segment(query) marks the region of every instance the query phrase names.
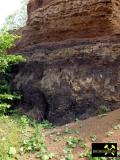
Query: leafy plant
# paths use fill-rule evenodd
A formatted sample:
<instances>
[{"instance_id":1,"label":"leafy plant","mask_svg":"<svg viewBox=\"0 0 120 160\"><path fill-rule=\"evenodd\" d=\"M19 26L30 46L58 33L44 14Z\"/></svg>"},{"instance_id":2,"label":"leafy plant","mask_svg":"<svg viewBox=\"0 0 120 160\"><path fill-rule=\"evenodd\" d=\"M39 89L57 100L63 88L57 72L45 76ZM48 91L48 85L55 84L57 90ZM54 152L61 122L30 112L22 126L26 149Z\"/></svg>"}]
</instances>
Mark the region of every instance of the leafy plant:
<instances>
[{"instance_id":1,"label":"leafy plant","mask_svg":"<svg viewBox=\"0 0 120 160\"><path fill-rule=\"evenodd\" d=\"M79 154L80 159L81 158L85 158L84 157L88 159L86 160L107 160L107 158L103 157L92 157L91 151L90 150L86 150L86 151Z\"/></svg>"},{"instance_id":2,"label":"leafy plant","mask_svg":"<svg viewBox=\"0 0 120 160\"><path fill-rule=\"evenodd\" d=\"M17 56L13 55L8 55L7 53L7 49L12 48L10 47L14 46L14 42L19 38L19 36L15 36L11 34L7 33L9 32L3 31L5 32L0 32L0 114L2 114L6 113L11 106L12 106L14 101L19 100L20 100L21 96L16 94L17 93L11 93L11 92L8 79L8 73L10 70L12 65L16 63L23 62L25 59L20 55Z\"/></svg>"},{"instance_id":3,"label":"leafy plant","mask_svg":"<svg viewBox=\"0 0 120 160\"><path fill-rule=\"evenodd\" d=\"M118 125L114 125L113 128L115 130L119 130L120 128L120 124L116 124Z\"/></svg>"},{"instance_id":4,"label":"leafy plant","mask_svg":"<svg viewBox=\"0 0 120 160\"><path fill-rule=\"evenodd\" d=\"M10 147L9 152L8 153L10 157L12 157L16 154L16 150L15 147Z\"/></svg>"},{"instance_id":5,"label":"leafy plant","mask_svg":"<svg viewBox=\"0 0 120 160\"><path fill-rule=\"evenodd\" d=\"M44 141L41 134L40 135L40 130L38 124L35 129L35 131L32 136L25 140L24 141L21 147L22 147L24 152L34 152L42 150L40 149L45 149L46 147L44 143Z\"/></svg>"},{"instance_id":6,"label":"leafy plant","mask_svg":"<svg viewBox=\"0 0 120 160\"><path fill-rule=\"evenodd\" d=\"M67 126L64 130L64 133L67 134L72 134L72 132Z\"/></svg>"},{"instance_id":7,"label":"leafy plant","mask_svg":"<svg viewBox=\"0 0 120 160\"><path fill-rule=\"evenodd\" d=\"M110 107L109 109L108 106L102 105L100 107L100 112L101 114L105 114L105 113L110 111Z\"/></svg>"},{"instance_id":8,"label":"leafy plant","mask_svg":"<svg viewBox=\"0 0 120 160\"><path fill-rule=\"evenodd\" d=\"M38 153L37 157L40 158L42 159L40 160L49 160L55 157L55 154L51 152L52 153L47 153L46 149L45 151L42 151Z\"/></svg>"},{"instance_id":9,"label":"leafy plant","mask_svg":"<svg viewBox=\"0 0 120 160\"><path fill-rule=\"evenodd\" d=\"M112 131L108 131L107 133L106 131L106 136L110 137L111 135L112 137L113 133Z\"/></svg>"},{"instance_id":10,"label":"leafy plant","mask_svg":"<svg viewBox=\"0 0 120 160\"><path fill-rule=\"evenodd\" d=\"M72 148L74 148L78 145L76 144L79 144L80 140L81 141L79 138L75 137L69 137L67 140L67 145Z\"/></svg>"},{"instance_id":11,"label":"leafy plant","mask_svg":"<svg viewBox=\"0 0 120 160\"><path fill-rule=\"evenodd\" d=\"M90 136L90 137L93 143L94 142L97 140L97 136L94 134Z\"/></svg>"},{"instance_id":12,"label":"leafy plant","mask_svg":"<svg viewBox=\"0 0 120 160\"><path fill-rule=\"evenodd\" d=\"M88 146L83 142L80 142L80 147L84 149Z\"/></svg>"},{"instance_id":13,"label":"leafy plant","mask_svg":"<svg viewBox=\"0 0 120 160\"><path fill-rule=\"evenodd\" d=\"M70 148L66 148L63 150L65 154L65 156L64 160L73 160L73 156L72 151Z\"/></svg>"},{"instance_id":14,"label":"leafy plant","mask_svg":"<svg viewBox=\"0 0 120 160\"><path fill-rule=\"evenodd\" d=\"M47 120L44 120L41 124L44 129L53 129L55 126Z\"/></svg>"}]
</instances>

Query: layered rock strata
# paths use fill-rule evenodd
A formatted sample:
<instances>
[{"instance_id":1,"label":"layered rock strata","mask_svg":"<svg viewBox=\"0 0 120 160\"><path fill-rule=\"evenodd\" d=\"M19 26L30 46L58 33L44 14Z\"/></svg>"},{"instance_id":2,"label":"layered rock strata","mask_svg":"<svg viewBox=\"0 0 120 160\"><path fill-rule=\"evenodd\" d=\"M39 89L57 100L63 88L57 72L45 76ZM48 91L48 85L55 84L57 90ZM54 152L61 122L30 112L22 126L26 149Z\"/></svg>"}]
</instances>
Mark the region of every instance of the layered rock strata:
<instances>
[{"instance_id":1,"label":"layered rock strata","mask_svg":"<svg viewBox=\"0 0 120 160\"><path fill-rule=\"evenodd\" d=\"M27 62L17 67L13 68L13 72L16 72L13 77L13 81L12 86L23 94L23 98L19 105L23 113L24 113L31 117L40 121L46 119L56 124L64 124L72 121L77 118L84 119L97 114L101 114L117 109L120 105L120 26L120 2L116 0L73 0L31 0L28 5L28 17L27 26L22 30L23 38L17 44L16 48L18 53L22 53L26 58Z\"/></svg>"}]
</instances>

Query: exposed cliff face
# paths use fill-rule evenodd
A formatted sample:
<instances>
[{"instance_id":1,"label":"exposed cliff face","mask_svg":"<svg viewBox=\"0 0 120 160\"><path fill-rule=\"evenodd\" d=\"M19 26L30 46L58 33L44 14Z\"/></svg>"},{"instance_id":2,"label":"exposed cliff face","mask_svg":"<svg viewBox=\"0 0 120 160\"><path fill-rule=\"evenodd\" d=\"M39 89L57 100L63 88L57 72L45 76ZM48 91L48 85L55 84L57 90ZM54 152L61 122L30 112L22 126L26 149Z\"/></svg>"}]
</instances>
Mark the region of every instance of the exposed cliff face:
<instances>
[{"instance_id":1,"label":"exposed cliff face","mask_svg":"<svg viewBox=\"0 0 120 160\"><path fill-rule=\"evenodd\" d=\"M57 41L61 41L66 39L81 38L90 38L109 35L113 34L118 33L119 29L120 29L119 14L119 8L120 6L119 1L103 0L90 0L92 1L86 0L52 0L31 0L28 4L28 13L29 17L28 20L27 25L23 30L23 38L22 43L19 43L19 47L23 48L23 47L34 44L42 42Z\"/></svg>"},{"instance_id":2,"label":"exposed cliff face","mask_svg":"<svg viewBox=\"0 0 120 160\"><path fill-rule=\"evenodd\" d=\"M32 46L23 52L28 58L27 63L20 67L20 71L18 73L14 78L13 84L17 90L21 91L23 95L23 99L19 105L24 113L38 120L47 119L56 124L62 124L70 122L78 118L82 119L87 118L94 115L99 114L116 109L120 106L120 71L119 73L120 65L120 37L113 37L111 40L107 39L101 40L68 41L60 43L42 44Z\"/></svg>"},{"instance_id":3,"label":"exposed cliff face","mask_svg":"<svg viewBox=\"0 0 120 160\"><path fill-rule=\"evenodd\" d=\"M21 66L13 81L13 85L16 89L21 91L23 95L23 99L19 105L25 113L38 120L47 119L57 124L62 124L73 121L77 118L83 119L91 116L118 108L120 105L120 71L119 73L120 65L120 38L119 33L120 26L119 9L120 5L119 1L103 0L90 0L92 1L84 0L47 0L41 1L35 0L31 0L28 5L28 10L29 16L27 25L24 29L23 34L23 40L19 42L17 47L27 57L27 62Z\"/></svg>"}]
</instances>

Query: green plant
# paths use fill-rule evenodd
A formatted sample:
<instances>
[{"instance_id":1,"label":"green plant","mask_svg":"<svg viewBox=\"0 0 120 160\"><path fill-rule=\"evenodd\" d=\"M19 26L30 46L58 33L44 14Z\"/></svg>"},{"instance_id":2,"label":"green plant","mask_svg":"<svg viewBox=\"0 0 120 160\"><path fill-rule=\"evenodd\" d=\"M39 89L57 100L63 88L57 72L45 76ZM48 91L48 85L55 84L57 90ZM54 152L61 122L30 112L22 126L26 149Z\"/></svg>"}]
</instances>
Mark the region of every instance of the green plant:
<instances>
[{"instance_id":1,"label":"green plant","mask_svg":"<svg viewBox=\"0 0 120 160\"><path fill-rule=\"evenodd\" d=\"M100 114L99 116L98 114L98 119L100 119L108 115L106 114Z\"/></svg>"},{"instance_id":2,"label":"green plant","mask_svg":"<svg viewBox=\"0 0 120 160\"><path fill-rule=\"evenodd\" d=\"M67 140L67 145L72 148L75 148L81 141L82 140L76 137L69 137Z\"/></svg>"},{"instance_id":3,"label":"green plant","mask_svg":"<svg viewBox=\"0 0 120 160\"><path fill-rule=\"evenodd\" d=\"M42 151L38 153L37 157L41 159L42 160L49 160L55 157L55 154L51 152L52 153L48 153L45 149L45 151Z\"/></svg>"},{"instance_id":4,"label":"green plant","mask_svg":"<svg viewBox=\"0 0 120 160\"><path fill-rule=\"evenodd\" d=\"M40 128L41 126L37 124L33 127L36 127L33 129L35 129L34 133L29 138L25 140L24 141L21 147L21 151L26 152L30 152L37 153L37 158L40 158L42 160L49 160L53 158L54 156L55 158L55 154L51 152L48 152L47 148L44 142L44 140L40 131L42 129Z\"/></svg>"},{"instance_id":5,"label":"green plant","mask_svg":"<svg viewBox=\"0 0 120 160\"><path fill-rule=\"evenodd\" d=\"M35 130L35 131L32 135L32 136L25 140L24 141L21 147L24 152L33 152L40 151L42 149L46 149L46 147L44 143L44 141L41 134L40 133L40 128L37 124Z\"/></svg>"},{"instance_id":6,"label":"green plant","mask_svg":"<svg viewBox=\"0 0 120 160\"><path fill-rule=\"evenodd\" d=\"M22 142L24 138L24 135L22 133L22 128L20 124L18 122L17 124L16 118L15 120L12 116L8 116L2 115L4 116L0 116L0 160L13 160L17 159L14 157L16 157L19 150L20 144L20 142Z\"/></svg>"},{"instance_id":7,"label":"green plant","mask_svg":"<svg viewBox=\"0 0 120 160\"><path fill-rule=\"evenodd\" d=\"M82 141L81 143L80 141L80 147L84 149L88 146Z\"/></svg>"},{"instance_id":8,"label":"green plant","mask_svg":"<svg viewBox=\"0 0 120 160\"><path fill-rule=\"evenodd\" d=\"M114 125L113 128L115 130L119 130L120 128L120 124L116 124L118 125Z\"/></svg>"},{"instance_id":9,"label":"green plant","mask_svg":"<svg viewBox=\"0 0 120 160\"><path fill-rule=\"evenodd\" d=\"M72 132L67 126L64 130L64 133L67 134L72 134Z\"/></svg>"},{"instance_id":10,"label":"green plant","mask_svg":"<svg viewBox=\"0 0 120 160\"><path fill-rule=\"evenodd\" d=\"M30 120L27 116L23 115L20 119L20 123L24 126L28 125L29 123L30 125Z\"/></svg>"},{"instance_id":11,"label":"green plant","mask_svg":"<svg viewBox=\"0 0 120 160\"><path fill-rule=\"evenodd\" d=\"M8 55L7 53L7 49L8 49L15 45L14 44L15 40L19 38L18 36L15 36L4 31L5 32L0 32L0 114L2 114L6 113L11 106L12 106L14 101L19 100L20 100L21 96L16 94L17 93L12 93L10 88L8 78L9 80L8 76L8 72L10 71L12 65L16 63L23 62L25 59L20 55L17 56L13 55Z\"/></svg>"},{"instance_id":12,"label":"green plant","mask_svg":"<svg viewBox=\"0 0 120 160\"><path fill-rule=\"evenodd\" d=\"M8 153L9 156L11 157L15 156L17 152L16 151L15 147L10 147Z\"/></svg>"},{"instance_id":13,"label":"green plant","mask_svg":"<svg viewBox=\"0 0 120 160\"><path fill-rule=\"evenodd\" d=\"M94 134L90 136L90 137L93 143L94 142L97 140L97 136Z\"/></svg>"},{"instance_id":14,"label":"green plant","mask_svg":"<svg viewBox=\"0 0 120 160\"><path fill-rule=\"evenodd\" d=\"M113 132L111 131L109 131L105 133L107 137L108 136L109 137L113 135Z\"/></svg>"},{"instance_id":15,"label":"green plant","mask_svg":"<svg viewBox=\"0 0 120 160\"><path fill-rule=\"evenodd\" d=\"M53 129L55 126L47 120L44 120L41 124L41 126L45 129Z\"/></svg>"},{"instance_id":16,"label":"green plant","mask_svg":"<svg viewBox=\"0 0 120 160\"><path fill-rule=\"evenodd\" d=\"M72 151L70 148L66 148L62 151L65 153L65 157L64 160L73 160L73 156Z\"/></svg>"},{"instance_id":17,"label":"green plant","mask_svg":"<svg viewBox=\"0 0 120 160\"><path fill-rule=\"evenodd\" d=\"M105 113L110 111L110 108L106 107L108 106L102 105L100 107L100 114L105 114Z\"/></svg>"},{"instance_id":18,"label":"green plant","mask_svg":"<svg viewBox=\"0 0 120 160\"><path fill-rule=\"evenodd\" d=\"M85 158L84 157L88 159L86 160L107 160L107 158L103 157L92 157L92 154L90 150L86 150L86 151L79 154L80 159L81 158Z\"/></svg>"}]
</instances>

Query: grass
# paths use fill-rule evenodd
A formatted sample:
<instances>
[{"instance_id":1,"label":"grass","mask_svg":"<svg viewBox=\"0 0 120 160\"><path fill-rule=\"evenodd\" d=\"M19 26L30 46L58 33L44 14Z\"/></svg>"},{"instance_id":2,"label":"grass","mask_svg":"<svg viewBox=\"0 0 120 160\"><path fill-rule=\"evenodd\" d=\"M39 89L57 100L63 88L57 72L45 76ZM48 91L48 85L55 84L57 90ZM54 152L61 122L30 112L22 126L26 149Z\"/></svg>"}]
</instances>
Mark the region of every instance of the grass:
<instances>
[{"instance_id":1,"label":"grass","mask_svg":"<svg viewBox=\"0 0 120 160\"><path fill-rule=\"evenodd\" d=\"M34 153L37 155L36 157L42 160L47 160L51 159L55 156L54 153L48 152L47 148L44 142L44 139L42 135L41 130L42 128L47 129L51 129L55 127L50 123L47 121L42 122L44 123L39 124L34 121L31 120L25 116L20 116L16 114L13 116L0 116L0 160L16 160L21 159L20 156L26 153Z\"/></svg>"},{"instance_id":2,"label":"grass","mask_svg":"<svg viewBox=\"0 0 120 160\"><path fill-rule=\"evenodd\" d=\"M20 143L23 139L24 136L22 134L22 127L14 118L7 116L1 116L0 119L0 160L10 160L15 159L11 156L13 155L10 155L10 151L11 151L13 147L16 152L17 152L20 147Z\"/></svg>"}]
</instances>

